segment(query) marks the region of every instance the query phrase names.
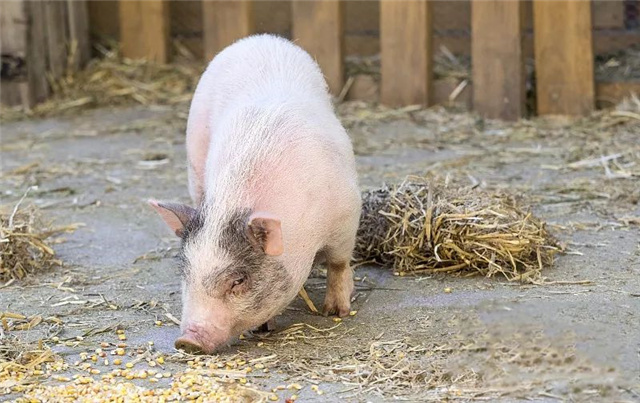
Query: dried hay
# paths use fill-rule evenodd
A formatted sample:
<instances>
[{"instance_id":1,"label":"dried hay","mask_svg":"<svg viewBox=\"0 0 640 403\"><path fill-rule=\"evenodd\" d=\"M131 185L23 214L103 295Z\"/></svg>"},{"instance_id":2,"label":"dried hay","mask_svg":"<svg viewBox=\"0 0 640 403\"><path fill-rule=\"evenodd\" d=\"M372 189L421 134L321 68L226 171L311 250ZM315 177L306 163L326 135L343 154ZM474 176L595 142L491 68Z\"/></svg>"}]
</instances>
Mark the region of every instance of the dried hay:
<instances>
[{"instance_id":1,"label":"dried hay","mask_svg":"<svg viewBox=\"0 0 640 403\"><path fill-rule=\"evenodd\" d=\"M103 50L104 58L92 60L83 71L75 73L69 72L66 76L51 84L53 96L49 100L37 105L32 109L26 109L22 107L2 108L0 119L6 121L63 114L89 108L137 104L146 105L173 105L190 101L203 68L202 64L191 61L169 64L159 64L145 61L123 58L116 52Z\"/></svg>"},{"instance_id":2,"label":"dried hay","mask_svg":"<svg viewBox=\"0 0 640 403\"><path fill-rule=\"evenodd\" d=\"M537 281L543 269L552 265L554 254L560 250L558 244L547 231L544 223L519 207L513 197L497 194L491 195L466 187L456 187L428 182L425 178L408 177L401 185L368 191L364 195L363 212L358 233L355 255L359 262L375 262L392 267L397 274L438 273L450 273L479 274L489 277L500 274L510 280Z\"/></svg>"},{"instance_id":3,"label":"dried hay","mask_svg":"<svg viewBox=\"0 0 640 403\"><path fill-rule=\"evenodd\" d=\"M44 223L40 217L39 210L33 205L20 210L20 202L9 213L0 207L0 281L7 282L23 279L34 272L51 270L62 265L61 261L56 258L55 252L47 243L47 239L53 235L74 230L78 227L73 225L64 227L52 228Z\"/></svg>"}]
</instances>

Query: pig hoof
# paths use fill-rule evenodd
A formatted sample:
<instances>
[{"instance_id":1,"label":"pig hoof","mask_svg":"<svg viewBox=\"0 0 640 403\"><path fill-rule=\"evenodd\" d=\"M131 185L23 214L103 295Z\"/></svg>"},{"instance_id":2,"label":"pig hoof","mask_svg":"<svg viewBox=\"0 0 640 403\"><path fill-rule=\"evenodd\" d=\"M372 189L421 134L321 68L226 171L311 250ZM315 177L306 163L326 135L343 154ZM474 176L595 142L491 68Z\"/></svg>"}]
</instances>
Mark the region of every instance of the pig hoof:
<instances>
[{"instance_id":1,"label":"pig hoof","mask_svg":"<svg viewBox=\"0 0 640 403\"><path fill-rule=\"evenodd\" d=\"M337 301L325 301L323 309L323 316L335 315L334 314L340 317L345 317L349 315L350 309L350 303L341 303Z\"/></svg>"}]
</instances>

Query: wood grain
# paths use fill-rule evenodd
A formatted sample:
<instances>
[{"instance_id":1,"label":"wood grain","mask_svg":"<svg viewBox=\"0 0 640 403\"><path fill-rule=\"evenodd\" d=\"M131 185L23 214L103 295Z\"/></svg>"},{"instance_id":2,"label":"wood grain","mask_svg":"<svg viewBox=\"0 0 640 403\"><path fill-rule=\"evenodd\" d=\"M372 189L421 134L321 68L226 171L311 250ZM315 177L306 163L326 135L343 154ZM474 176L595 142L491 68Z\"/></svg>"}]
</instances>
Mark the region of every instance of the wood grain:
<instances>
[{"instance_id":1,"label":"wood grain","mask_svg":"<svg viewBox=\"0 0 640 403\"><path fill-rule=\"evenodd\" d=\"M593 111L595 104L594 91L594 65L591 16L591 2L584 0L545 1L539 0L534 2L534 48L536 72L536 93L538 114L586 115Z\"/></svg>"},{"instance_id":2,"label":"wood grain","mask_svg":"<svg viewBox=\"0 0 640 403\"><path fill-rule=\"evenodd\" d=\"M391 0L381 0L380 8L381 26L380 42L381 46L381 103L391 106L400 106L414 104L428 105L431 91L432 77L432 50L431 1L421 0L396 1Z\"/></svg>"},{"instance_id":3,"label":"wood grain","mask_svg":"<svg viewBox=\"0 0 640 403\"><path fill-rule=\"evenodd\" d=\"M220 51L237 40L252 34L254 32L253 9L251 2L246 0L226 1L219 1L205 1L202 3L203 11L203 19L204 55L206 61L210 60Z\"/></svg>"},{"instance_id":4,"label":"wood grain","mask_svg":"<svg viewBox=\"0 0 640 403\"><path fill-rule=\"evenodd\" d=\"M522 3L518 1L486 0L472 2L472 80L474 85L473 98L474 109L484 117L495 119L516 120L522 117L525 112L525 77L522 35L523 11Z\"/></svg>"},{"instance_id":5,"label":"wood grain","mask_svg":"<svg viewBox=\"0 0 640 403\"><path fill-rule=\"evenodd\" d=\"M169 2L161 0L121 0L119 4L120 36L123 57L135 59L143 59L160 63L166 63L169 59Z\"/></svg>"},{"instance_id":6,"label":"wood grain","mask_svg":"<svg viewBox=\"0 0 640 403\"><path fill-rule=\"evenodd\" d=\"M342 89L344 82L344 68L343 55L344 51L343 34L343 2L334 0L318 0L314 1L294 1L292 5L293 27L292 39L301 46L315 58L324 74L332 94L337 95Z\"/></svg>"},{"instance_id":7,"label":"wood grain","mask_svg":"<svg viewBox=\"0 0 640 403\"><path fill-rule=\"evenodd\" d=\"M69 45L72 58L71 63L71 68L78 70L87 63L91 56L91 46L89 34L88 19L88 13L87 2L84 0L67 0L67 9L69 33Z\"/></svg>"}]
</instances>

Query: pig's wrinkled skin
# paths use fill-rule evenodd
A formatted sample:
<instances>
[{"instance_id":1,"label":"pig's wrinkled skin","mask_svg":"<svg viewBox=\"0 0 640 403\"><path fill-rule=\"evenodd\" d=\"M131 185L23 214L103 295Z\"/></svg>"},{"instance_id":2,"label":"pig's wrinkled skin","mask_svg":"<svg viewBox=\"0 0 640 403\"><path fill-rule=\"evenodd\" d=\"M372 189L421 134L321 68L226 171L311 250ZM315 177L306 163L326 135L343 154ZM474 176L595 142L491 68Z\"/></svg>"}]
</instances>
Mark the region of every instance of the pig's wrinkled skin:
<instances>
[{"instance_id":1,"label":"pig's wrinkled skin","mask_svg":"<svg viewBox=\"0 0 640 403\"><path fill-rule=\"evenodd\" d=\"M349 265L361 210L361 202L352 147L349 137L335 115L325 80L318 66L309 54L287 40L269 35L259 35L243 39L225 49L214 58L201 78L192 101L187 127L187 146L189 189L195 207L151 201L156 210L183 241L181 255L183 308L181 328L182 336L175 342L178 348L210 353L227 342L229 338L267 322L280 312L294 299L308 277L315 260L327 260L327 289L323 313L348 316L353 288L352 270Z\"/></svg>"}]
</instances>

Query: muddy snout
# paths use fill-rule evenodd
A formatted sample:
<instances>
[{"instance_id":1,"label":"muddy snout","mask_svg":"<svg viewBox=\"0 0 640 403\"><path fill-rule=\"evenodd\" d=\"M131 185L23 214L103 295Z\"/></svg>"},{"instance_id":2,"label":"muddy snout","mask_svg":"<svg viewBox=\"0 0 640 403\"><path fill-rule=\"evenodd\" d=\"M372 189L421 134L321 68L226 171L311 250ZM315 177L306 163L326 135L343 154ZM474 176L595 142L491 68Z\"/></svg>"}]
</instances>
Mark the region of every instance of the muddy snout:
<instances>
[{"instance_id":1,"label":"muddy snout","mask_svg":"<svg viewBox=\"0 0 640 403\"><path fill-rule=\"evenodd\" d=\"M204 330L202 327L190 326L185 329L180 337L175 340L175 348L191 354L212 354L218 347L226 342L227 337L222 335L214 335Z\"/></svg>"}]
</instances>

